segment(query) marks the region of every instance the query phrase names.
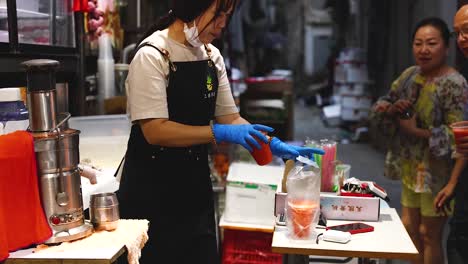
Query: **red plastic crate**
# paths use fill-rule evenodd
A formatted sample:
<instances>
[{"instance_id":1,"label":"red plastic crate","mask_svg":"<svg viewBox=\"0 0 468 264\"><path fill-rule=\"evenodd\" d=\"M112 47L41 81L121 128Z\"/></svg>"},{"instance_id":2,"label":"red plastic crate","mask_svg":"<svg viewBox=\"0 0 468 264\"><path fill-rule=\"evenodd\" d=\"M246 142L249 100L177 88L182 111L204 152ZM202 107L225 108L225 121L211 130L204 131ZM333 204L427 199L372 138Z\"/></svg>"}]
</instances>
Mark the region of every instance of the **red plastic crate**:
<instances>
[{"instance_id":1,"label":"red plastic crate","mask_svg":"<svg viewBox=\"0 0 468 264\"><path fill-rule=\"evenodd\" d=\"M222 264L282 264L282 255L271 251L272 233L249 231L233 230L225 229L224 231Z\"/></svg>"}]
</instances>

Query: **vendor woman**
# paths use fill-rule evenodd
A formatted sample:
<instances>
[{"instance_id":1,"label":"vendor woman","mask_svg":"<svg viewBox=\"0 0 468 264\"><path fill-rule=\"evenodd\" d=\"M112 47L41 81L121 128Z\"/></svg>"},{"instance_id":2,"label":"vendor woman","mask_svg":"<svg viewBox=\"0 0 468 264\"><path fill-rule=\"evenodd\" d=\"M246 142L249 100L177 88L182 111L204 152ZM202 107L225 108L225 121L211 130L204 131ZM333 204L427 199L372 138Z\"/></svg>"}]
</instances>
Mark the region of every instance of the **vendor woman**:
<instances>
[{"instance_id":1,"label":"vendor woman","mask_svg":"<svg viewBox=\"0 0 468 264\"><path fill-rule=\"evenodd\" d=\"M289 145L274 137L270 140L265 134L272 132L272 128L258 124L253 125L240 116L232 96L224 62L219 50L210 43L220 36L237 4L237 0L172 0L172 10L147 32L139 44L135 56L130 65L126 86L128 105L127 111L133 123L127 149L120 189L118 193L122 218L135 219L146 219L150 221L149 240L143 250L141 260L142 264L173 263L219 263L215 233L214 205L207 150L208 144L226 142L239 144L249 150L260 147L256 139L269 144L273 154L283 158L293 159L299 155L310 156L314 153L324 154L322 150Z\"/></svg>"}]
</instances>

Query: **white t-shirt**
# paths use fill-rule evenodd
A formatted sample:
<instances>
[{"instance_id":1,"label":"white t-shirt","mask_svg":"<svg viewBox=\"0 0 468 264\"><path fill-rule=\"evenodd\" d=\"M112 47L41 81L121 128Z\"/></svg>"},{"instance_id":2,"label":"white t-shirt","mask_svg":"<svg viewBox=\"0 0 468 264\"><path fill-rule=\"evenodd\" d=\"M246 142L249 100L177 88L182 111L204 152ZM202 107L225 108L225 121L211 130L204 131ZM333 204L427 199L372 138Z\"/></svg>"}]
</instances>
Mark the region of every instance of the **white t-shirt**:
<instances>
[{"instance_id":1,"label":"white t-shirt","mask_svg":"<svg viewBox=\"0 0 468 264\"><path fill-rule=\"evenodd\" d=\"M169 64L160 52L149 46L143 46L136 54L132 60L125 86L127 95L127 113L132 122L138 120L156 118L169 118L166 90L167 86L167 77L169 74ZM157 31L144 40L142 43L148 42L157 47L169 51L170 60L174 62L207 60L208 56L204 46L196 48L186 46L173 40L168 37L168 29ZM211 48L211 58L217 69L219 85L215 111L215 116L220 116L239 112L238 111L232 95L228 78L224 62L219 50L209 43L209 48Z\"/></svg>"}]
</instances>

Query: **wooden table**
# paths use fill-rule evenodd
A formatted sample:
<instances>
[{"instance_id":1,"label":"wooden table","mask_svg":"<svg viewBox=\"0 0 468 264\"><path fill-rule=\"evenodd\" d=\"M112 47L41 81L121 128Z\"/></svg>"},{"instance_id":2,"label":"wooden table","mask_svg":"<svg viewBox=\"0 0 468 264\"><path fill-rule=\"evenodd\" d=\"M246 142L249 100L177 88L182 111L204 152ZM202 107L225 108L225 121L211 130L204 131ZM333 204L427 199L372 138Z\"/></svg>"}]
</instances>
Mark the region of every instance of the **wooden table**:
<instances>
[{"instance_id":1,"label":"wooden table","mask_svg":"<svg viewBox=\"0 0 468 264\"><path fill-rule=\"evenodd\" d=\"M323 241L321 239L317 245L315 241L307 242L295 242L289 239L287 236L285 227L276 227L273 237L272 246L272 251L284 254L309 255L347 257L355 257L363 259L373 258L388 259L398 259L415 260L419 253L410 238L397 213L394 208L381 208L380 220L377 222L364 222L375 227L373 232L364 233L352 235L351 241L345 244ZM357 221L348 221L328 220L327 225L338 225Z\"/></svg>"},{"instance_id":2,"label":"wooden table","mask_svg":"<svg viewBox=\"0 0 468 264\"><path fill-rule=\"evenodd\" d=\"M110 232L106 231L102 231L96 232L85 238L70 242L65 242L57 246L53 246L34 252L36 248L31 248L10 252L10 255L3 264L24 264L26 263L43 264L110 264L122 260L127 253L127 245L131 248L146 242L148 225L148 221L143 219L139 220L133 219L129 220L125 219L121 219L116 230ZM128 263L125 258L124 263ZM135 252L131 250L129 252Z\"/></svg>"},{"instance_id":3,"label":"wooden table","mask_svg":"<svg viewBox=\"0 0 468 264\"><path fill-rule=\"evenodd\" d=\"M53 254L43 254L33 253L33 249L29 249L21 250L11 253L9 258L5 260L4 264L85 264L109 264L116 263L119 257L123 256L126 251L126 247L123 245L120 246L101 248L91 251L87 250L87 251L71 253L69 252L57 252Z\"/></svg>"}]
</instances>

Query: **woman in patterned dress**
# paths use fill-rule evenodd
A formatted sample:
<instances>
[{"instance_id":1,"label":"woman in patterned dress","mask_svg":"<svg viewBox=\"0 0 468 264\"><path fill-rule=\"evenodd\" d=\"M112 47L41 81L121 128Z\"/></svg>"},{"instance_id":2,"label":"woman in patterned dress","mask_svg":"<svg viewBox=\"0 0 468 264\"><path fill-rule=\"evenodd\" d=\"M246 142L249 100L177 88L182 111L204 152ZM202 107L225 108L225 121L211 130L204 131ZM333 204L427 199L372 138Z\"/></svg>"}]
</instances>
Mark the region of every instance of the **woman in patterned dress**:
<instances>
[{"instance_id":1,"label":"woman in patterned dress","mask_svg":"<svg viewBox=\"0 0 468 264\"><path fill-rule=\"evenodd\" d=\"M438 18L426 18L418 23L413 34L412 50L416 65L408 68L394 81L388 94L377 101L373 108L373 114L379 125L379 129L391 138L385 164L385 170L386 176L401 179L402 187L401 201L402 207L402 221L420 254L420 258L414 263L444 263L444 256L442 246L442 235L447 216L437 211L433 206L434 198L448 180L453 164L451 158L451 154L453 147L453 134L450 129L449 124L463 119L464 107L466 100L467 83L464 77L446 63L449 46L450 33L445 22Z\"/></svg>"}]
</instances>

